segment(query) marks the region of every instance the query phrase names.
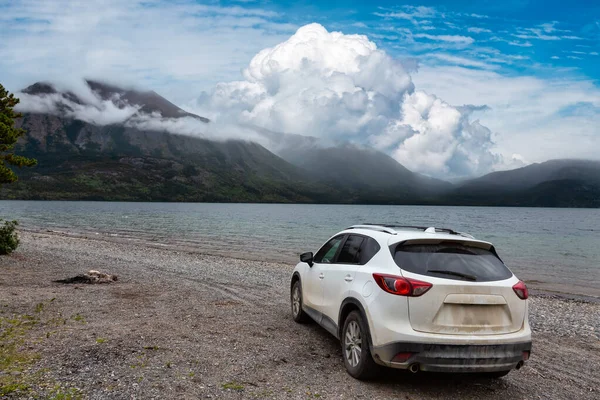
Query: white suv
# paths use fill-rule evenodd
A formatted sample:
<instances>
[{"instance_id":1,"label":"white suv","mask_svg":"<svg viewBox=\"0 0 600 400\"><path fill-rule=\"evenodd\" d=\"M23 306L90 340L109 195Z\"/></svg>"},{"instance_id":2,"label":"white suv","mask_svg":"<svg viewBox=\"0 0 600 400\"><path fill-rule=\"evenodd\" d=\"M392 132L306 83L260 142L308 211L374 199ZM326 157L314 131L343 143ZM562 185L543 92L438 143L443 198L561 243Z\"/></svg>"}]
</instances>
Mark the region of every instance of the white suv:
<instances>
[{"instance_id":1,"label":"white suv","mask_svg":"<svg viewBox=\"0 0 600 400\"><path fill-rule=\"evenodd\" d=\"M353 226L335 235L322 246L316 254L304 253L294 270L291 282L292 315L296 322L304 322L311 318L341 341L344 362L348 373L359 380L374 377L378 365L409 370L413 372L423 371L483 373L491 377L502 377L514 368L519 369L529 357L531 349L531 332L528 321L528 292L526 286L502 262L491 243L475 239L470 235L447 229L391 225L364 224Z\"/></svg>"}]
</instances>

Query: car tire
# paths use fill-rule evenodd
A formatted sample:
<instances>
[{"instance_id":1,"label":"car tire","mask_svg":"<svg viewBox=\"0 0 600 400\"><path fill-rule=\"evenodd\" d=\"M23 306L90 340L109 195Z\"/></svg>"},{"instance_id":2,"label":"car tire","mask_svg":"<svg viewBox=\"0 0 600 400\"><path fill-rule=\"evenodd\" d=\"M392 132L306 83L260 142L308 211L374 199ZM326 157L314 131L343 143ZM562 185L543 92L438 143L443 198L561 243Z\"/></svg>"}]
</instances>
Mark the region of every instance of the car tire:
<instances>
[{"instance_id":1,"label":"car tire","mask_svg":"<svg viewBox=\"0 0 600 400\"><path fill-rule=\"evenodd\" d=\"M305 323L309 321L310 317L306 314L302 308L303 303L302 290L300 280L297 280L293 283L290 295L292 316L295 322L300 323Z\"/></svg>"},{"instance_id":2,"label":"car tire","mask_svg":"<svg viewBox=\"0 0 600 400\"><path fill-rule=\"evenodd\" d=\"M344 322L341 338L342 355L347 372L353 377L360 380L365 380L374 378L380 369L380 367L373 359L370 349L370 336L368 326L364 318L359 311L356 310L349 313Z\"/></svg>"}]
</instances>

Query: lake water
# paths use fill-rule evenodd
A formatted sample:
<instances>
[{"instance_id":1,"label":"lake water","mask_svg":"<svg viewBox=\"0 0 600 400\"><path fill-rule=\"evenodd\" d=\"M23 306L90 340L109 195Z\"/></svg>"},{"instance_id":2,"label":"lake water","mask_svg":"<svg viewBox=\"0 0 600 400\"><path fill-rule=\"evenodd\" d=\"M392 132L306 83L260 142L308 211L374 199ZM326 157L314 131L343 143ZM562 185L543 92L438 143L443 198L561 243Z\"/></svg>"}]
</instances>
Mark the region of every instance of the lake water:
<instances>
[{"instance_id":1,"label":"lake water","mask_svg":"<svg viewBox=\"0 0 600 400\"><path fill-rule=\"evenodd\" d=\"M256 260L282 261L293 264L301 252L314 251L329 237L338 231L356 223L368 222L445 227L472 234L477 238L493 242L498 252L511 270L535 288L563 292L600 296L600 209L557 209L523 208L404 206L338 205L163 203L64 202L60 201L0 201L0 218L19 220L22 228L33 230L53 230L97 237L109 237L124 240L150 242L156 245L189 248L206 253L228 255Z\"/></svg>"}]
</instances>

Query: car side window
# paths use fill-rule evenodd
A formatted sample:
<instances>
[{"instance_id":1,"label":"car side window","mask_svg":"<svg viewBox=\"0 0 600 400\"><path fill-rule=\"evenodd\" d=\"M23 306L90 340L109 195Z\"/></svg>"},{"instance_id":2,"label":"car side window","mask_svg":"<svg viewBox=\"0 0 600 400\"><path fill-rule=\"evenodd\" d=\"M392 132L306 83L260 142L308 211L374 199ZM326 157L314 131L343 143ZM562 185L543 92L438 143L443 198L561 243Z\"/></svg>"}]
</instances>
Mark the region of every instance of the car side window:
<instances>
[{"instance_id":1,"label":"car side window","mask_svg":"<svg viewBox=\"0 0 600 400\"><path fill-rule=\"evenodd\" d=\"M317 253L314 258L314 263L331 263L335 257L340 245L344 239L344 235L340 235L333 238L322 247Z\"/></svg>"},{"instance_id":2,"label":"car side window","mask_svg":"<svg viewBox=\"0 0 600 400\"><path fill-rule=\"evenodd\" d=\"M379 251L381 247L375 239L368 237L363 242L359 252L359 265L363 265L370 261L373 256Z\"/></svg>"},{"instance_id":3,"label":"car side window","mask_svg":"<svg viewBox=\"0 0 600 400\"><path fill-rule=\"evenodd\" d=\"M365 239L365 237L354 235L349 235L342 248L337 260L337 263L350 264L357 264L359 261L359 250L362 244Z\"/></svg>"}]
</instances>

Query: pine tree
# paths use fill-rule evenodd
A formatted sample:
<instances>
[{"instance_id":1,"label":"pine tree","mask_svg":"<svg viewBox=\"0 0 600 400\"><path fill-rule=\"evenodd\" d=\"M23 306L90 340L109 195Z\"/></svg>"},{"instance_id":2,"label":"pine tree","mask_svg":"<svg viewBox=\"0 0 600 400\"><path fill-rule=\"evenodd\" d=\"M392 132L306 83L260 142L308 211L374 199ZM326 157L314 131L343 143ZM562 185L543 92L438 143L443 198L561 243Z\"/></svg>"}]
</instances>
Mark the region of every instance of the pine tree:
<instances>
[{"instance_id":1,"label":"pine tree","mask_svg":"<svg viewBox=\"0 0 600 400\"><path fill-rule=\"evenodd\" d=\"M19 103L19 99L9 92L0 84L0 184L15 182L18 178L10 166L21 168L22 167L30 167L36 165L36 160L14 154L12 150L17 141L25 132L23 129L18 129L14 127L15 119L23 116L19 113L14 113L13 108Z\"/></svg>"}]
</instances>

